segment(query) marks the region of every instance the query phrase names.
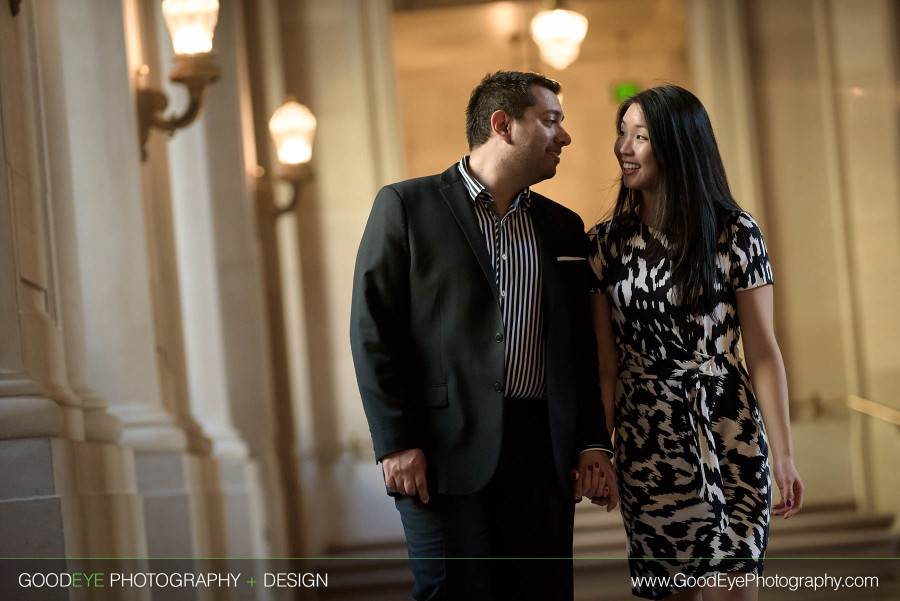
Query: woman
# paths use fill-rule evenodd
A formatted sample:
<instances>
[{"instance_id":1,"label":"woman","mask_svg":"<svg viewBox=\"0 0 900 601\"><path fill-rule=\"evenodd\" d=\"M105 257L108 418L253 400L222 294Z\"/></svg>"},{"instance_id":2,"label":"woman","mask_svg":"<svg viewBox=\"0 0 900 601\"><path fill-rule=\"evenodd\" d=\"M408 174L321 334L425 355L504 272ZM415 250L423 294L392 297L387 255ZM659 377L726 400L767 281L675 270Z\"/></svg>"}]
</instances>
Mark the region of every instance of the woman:
<instances>
[{"instance_id":1,"label":"woman","mask_svg":"<svg viewBox=\"0 0 900 601\"><path fill-rule=\"evenodd\" d=\"M773 449L773 471L782 499L770 512L788 518L802 508L803 487L793 463L785 372L773 329L772 275L759 225L733 200L706 110L693 94L675 85L644 90L624 102L618 112L615 152L623 172L612 219L593 228L591 265L597 278L593 303L603 392L609 429L614 429L620 502L628 536L631 576L670 576L674 581L636 584L633 594L650 599L756 599L756 587L690 586L715 583L709 575L761 574L768 535L771 495L767 454L769 443ZM742 336L746 367L738 343ZM760 413L766 419L768 441Z\"/></svg>"}]
</instances>

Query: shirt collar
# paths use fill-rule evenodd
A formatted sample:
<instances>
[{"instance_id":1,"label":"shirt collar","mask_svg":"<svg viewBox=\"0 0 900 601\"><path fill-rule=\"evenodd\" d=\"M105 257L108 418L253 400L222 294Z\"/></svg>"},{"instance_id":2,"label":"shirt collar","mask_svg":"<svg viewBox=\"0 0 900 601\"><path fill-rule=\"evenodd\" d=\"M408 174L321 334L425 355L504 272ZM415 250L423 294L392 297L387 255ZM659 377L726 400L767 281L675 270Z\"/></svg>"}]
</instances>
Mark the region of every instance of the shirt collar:
<instances>
[{"instance_id":1,"label":"shirt collar","mask_svg":"<svg viewBox=\"0 0 900 601\"><path fill-rule=\"evenodd\" d=\"M469 156L465 155L458 164L458 168L460 172L470 197L474 203L480 201L494 202L490 194L482 184L473 176L469 172L468 164L469 160ZM530 188L525 187L517 196L513 203L512 208L516 208L520 201L526 210L531 205Z\"/></svg>"}]
</instances>

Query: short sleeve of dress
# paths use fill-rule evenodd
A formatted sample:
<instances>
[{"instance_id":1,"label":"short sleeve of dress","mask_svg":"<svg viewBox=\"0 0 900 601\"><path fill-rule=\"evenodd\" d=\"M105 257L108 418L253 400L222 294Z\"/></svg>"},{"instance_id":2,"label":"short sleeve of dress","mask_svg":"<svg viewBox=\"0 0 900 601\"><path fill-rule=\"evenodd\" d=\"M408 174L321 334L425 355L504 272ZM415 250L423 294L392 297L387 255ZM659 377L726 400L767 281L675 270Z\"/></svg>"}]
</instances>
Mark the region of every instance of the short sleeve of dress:
<instances>
[{"instance_id":1,"label":"short sleeve of dress","mask_svg":"<svg viewBox=\"0 0 900 601\"><path fill-rule=\"evenodd\" d=\"M730 279L735 290L745 290L773 283L774 281L767 251L760 228L752 216L745 212L736 213L736 219L732 226L731 245L730 249L731 261Z\"/></svg>"},{"instance_id":2,"label":"short sleeve of dress","mask_svg":"<svg viewBox=\"0 0 900 601\"><path fill-rule=\"evenodd\" d=\"M608 293L609 285L605 272L607 269L609 258L608 237L609 225L609 221L593 226L588 233L590 245L588 259L593 275L591 279L591 291L595 292Z\"/></svg>"}]
</instances>

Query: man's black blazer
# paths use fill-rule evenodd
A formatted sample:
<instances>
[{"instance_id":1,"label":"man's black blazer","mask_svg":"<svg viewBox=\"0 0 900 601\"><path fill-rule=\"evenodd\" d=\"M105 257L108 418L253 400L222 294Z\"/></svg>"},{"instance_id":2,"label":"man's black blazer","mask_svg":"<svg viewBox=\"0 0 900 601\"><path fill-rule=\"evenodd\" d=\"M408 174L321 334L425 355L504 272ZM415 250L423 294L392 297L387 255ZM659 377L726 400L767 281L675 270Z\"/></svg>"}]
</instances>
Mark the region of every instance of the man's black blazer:
<instances>
[{"instance_id":1,"label":"man's black blazer","mask_svg":"<svg viewBox=\"0 0 900 601\"><path fill-rule=\"evenodd\" d=\"M443 173L385 186L376 197L358 252L354 276L350 339L358 383L377 458L405 449L422 448L426 456L429 491L447 494L471 494L486 486L498 463L502 433L505 331L502 320L494 269L469 196L456 164ZM609 445L599 391L595 340L591 324L589 296L589 268L585 259L588 247L582 220L575 213L532 191L531 208L541 256L544 320L546 331L546 379L551 433L558 478L564 495L573 494L568 474L576 464L579 451L590 445Z\"/></svg>"}]
</instances>

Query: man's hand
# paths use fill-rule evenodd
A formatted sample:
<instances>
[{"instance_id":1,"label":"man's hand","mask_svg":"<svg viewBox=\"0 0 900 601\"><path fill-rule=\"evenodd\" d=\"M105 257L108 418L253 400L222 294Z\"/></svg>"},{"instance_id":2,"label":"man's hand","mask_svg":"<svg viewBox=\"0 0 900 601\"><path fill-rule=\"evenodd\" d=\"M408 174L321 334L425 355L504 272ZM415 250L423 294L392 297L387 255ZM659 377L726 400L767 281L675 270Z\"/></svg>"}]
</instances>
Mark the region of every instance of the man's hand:
<instances>
[{"instance_id":1,"label":"man's hand","mask_svg":"<svg viewBox=\"0 0 900 601\"><path fill-rule=\"evenodd\" d=\"M578 460L578 468L573 470L571 476L574 481L574 499L579 500L583 497L592 498L592 503L607 506L608 512L618 504L618 494L613 469L608 456L603 450L590 450L580 454Z\"/></svg>"},{"instance_id":2,"label":"man's hand","mask_svg":"<svg viewBox=\"0 0 900 601\"><path fill-rule=\"evenodd\" d=\"M429 499L426 478L426 459L422 449L416 448L390 453L381 459L387 488L392 492L409 496L414 496L418 494L423 503L428 503Z\"/></svg>"}]
</instances>

